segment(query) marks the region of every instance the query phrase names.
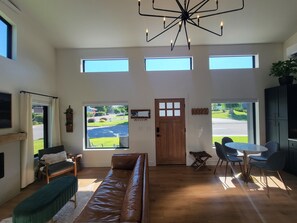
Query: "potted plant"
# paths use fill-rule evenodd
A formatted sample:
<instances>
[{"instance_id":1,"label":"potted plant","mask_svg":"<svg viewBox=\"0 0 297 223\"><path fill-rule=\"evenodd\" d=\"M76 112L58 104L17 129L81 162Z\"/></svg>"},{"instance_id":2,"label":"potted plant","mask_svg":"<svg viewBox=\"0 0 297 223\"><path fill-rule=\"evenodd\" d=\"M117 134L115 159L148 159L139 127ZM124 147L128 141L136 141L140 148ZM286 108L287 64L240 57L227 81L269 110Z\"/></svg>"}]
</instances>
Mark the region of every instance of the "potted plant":
<instances>
[{"instance_id":1,"label":"potted plant","mask_svg":"<svg viewBox=\"0 0 297 223\"><path fill-rule=\"evenodd\" d=\"M272 65L269 76L274 76L279 78L279 82L281 86L282 85L292 84L294 79L296 79L293 75L297 73L297 59L290 58L290 59L282 61L277 61L279 62L272 63Z\"/></svg>"}]
</instances>

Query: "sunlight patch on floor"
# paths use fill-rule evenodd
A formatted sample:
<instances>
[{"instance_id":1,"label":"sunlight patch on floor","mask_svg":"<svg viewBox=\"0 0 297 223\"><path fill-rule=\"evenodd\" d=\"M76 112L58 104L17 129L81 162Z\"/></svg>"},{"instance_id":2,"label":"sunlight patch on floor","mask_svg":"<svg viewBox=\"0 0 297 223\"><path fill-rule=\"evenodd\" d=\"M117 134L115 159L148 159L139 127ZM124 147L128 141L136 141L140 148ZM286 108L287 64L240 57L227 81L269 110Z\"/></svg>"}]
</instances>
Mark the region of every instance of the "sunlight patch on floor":
<instances>
[{"instance_id":1,"label":"sunlight patch on floor","mask_svg":"<svg viewBox=\"0 0 297 223\"><path fill-rule=\"evenodd\" d=\"M232 188L236 188L235 184L233 183L235 179L236 180L234 177L229 176L225 177L227 178L223 177L219 177L220 182L221 180L222 185L225 190Z\"/></svg>"},{"instance_id":2,"label":"sunlight patch on floor","mask_svg":"<svg viewBox=\"0 0 297 223\"><path fill-rule=\"evenodd\" d=\"M282 190L286 190L286 188L284 184L278 177L274 176L267 176L268 184L269 188L278 188ZM255 190L262 190L266 189L266 181L264 177L257 176L253 176L254 182L259 188ZM290 190L292 189L288 187L288 190Z\"/></svg>"}]
</instances>

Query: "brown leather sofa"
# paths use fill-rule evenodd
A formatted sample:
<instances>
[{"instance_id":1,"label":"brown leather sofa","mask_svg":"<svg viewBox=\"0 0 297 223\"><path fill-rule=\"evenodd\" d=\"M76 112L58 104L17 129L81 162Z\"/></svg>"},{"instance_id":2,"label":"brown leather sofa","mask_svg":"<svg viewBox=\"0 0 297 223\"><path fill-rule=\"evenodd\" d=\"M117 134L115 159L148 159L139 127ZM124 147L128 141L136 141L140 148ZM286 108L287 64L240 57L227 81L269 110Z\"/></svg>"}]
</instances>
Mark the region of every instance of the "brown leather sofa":
<instances>
[{"instance_id":1,"label":"brown leather sofa","mask_svg":"<svg viewBox=\"0 0 297 223\"><path fill-rule=\"evenodd\" d=\"M149 196L148 192L149 187L148 162L148 155L145 153L130 153L128 154L115 154L112 158L112 166L107 175L81 213L76 219L75 222L80 223L89 222L96 223L94 222L133 223L149 223Z\"/></svg>"}]
</instances>

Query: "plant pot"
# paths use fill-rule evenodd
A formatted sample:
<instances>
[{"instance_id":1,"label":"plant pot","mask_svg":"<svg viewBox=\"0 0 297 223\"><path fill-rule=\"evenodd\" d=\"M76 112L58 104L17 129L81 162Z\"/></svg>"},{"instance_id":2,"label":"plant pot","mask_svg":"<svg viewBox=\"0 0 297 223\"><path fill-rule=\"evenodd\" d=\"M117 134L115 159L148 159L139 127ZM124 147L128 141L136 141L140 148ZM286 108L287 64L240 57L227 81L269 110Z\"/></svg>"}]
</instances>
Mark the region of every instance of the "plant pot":
<instances>
[{"instance_id":1,"label":"plant pot","mask_svg":"<svg viewBox=\"0 0 297 223\"><path fill-rule=\"evenodd\" d=\"M293 76L281 76L283 77L279 77L279 84L282 85L288 85L293 84L294 78Z\"/></svg>"}]
</instances>

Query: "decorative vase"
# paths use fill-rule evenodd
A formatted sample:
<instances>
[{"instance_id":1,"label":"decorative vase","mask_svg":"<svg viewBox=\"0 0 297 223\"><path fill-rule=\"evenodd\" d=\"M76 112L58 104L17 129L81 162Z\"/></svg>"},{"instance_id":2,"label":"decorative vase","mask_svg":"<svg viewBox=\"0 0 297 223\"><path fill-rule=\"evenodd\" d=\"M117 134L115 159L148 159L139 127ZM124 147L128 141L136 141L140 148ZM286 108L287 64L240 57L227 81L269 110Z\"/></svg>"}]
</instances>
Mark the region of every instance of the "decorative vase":
<instances>
[{"instance_id":1,"label":"decorative vase","mask_svg":"<svg viewBox=\"0 0 297 223\"><path fill-rule=\"evenodd\" d=\"M282 85L289 85L293 83L294 79L294 77L289 75L290 76L285 76L279 77L279 84Z\"/></svg>"}]
</instances>

